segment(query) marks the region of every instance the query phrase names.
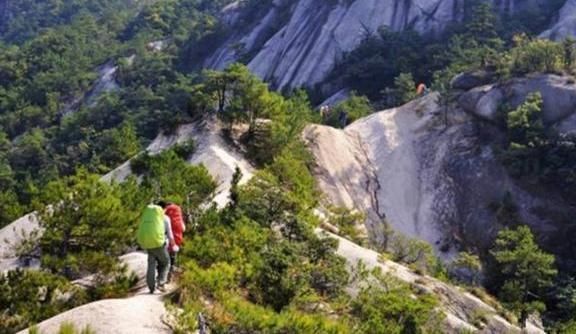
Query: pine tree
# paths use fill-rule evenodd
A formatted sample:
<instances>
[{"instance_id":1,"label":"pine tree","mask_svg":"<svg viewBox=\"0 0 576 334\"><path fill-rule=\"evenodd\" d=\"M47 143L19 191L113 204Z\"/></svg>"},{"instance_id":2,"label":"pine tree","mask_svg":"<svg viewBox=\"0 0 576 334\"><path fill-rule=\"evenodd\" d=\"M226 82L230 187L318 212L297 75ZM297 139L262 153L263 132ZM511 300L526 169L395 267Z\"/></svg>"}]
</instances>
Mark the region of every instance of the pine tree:
<instances>
[{"instance_id":1,"label":"pine tree","mask_svg":"<svg viewBox=\"0 0 576 334\"><path fill-rule=\"evenodd\" d=\"M500 298L512 309L518 312L523 323L529 314L535 311L543 311L545 307L543 300L545 290L551 286L557 273L554 263L555 259L553 255L547 253L540 249L536 243L533 234L527 226L521 226L515 229L505 229L500 232L490 253L494 258L497 264L497 269L503 276L503 281L500 290Z\"/></svg>"},{"instance_id":2,"label":"pine tree","mask_svg":"<svg viewBox=\"0 0 576 334\"><path fill-rule=\"evenodd\" d=\"M417 97L416 90L416 84L411 73L402 73L397 77L395 78L394 83L398 96L399 100L399 104L404 104L409 102Z\"/></svg>"},{"instance_id":3,"label":"pine tree","mask_svg":"<svg viewBox=\"0 0 576 334\"><path fill-rule=\"evenodd\" d=\"M490 45L498 36L496 29L497 16L494 12L492 5L487 1L481 1L473 10L470 22L466 26L466 30L469 37L474 40L480 45Z\"/></svg>"},{"instance_id":4,"label":"pine tree","mask_svg":"<svg viewBox=\"0 0 576 334\"><path fill-rule=\"evenodd\" d=\"M117 257L127 250L133 239L136 215L125 210L120 199L119 187L101 182L98 176L79 170L76 175L68 177L49 183L43 191L43 201L48 204L40 209L39 221L41 228L45 231L40 240L40 247L42 254L42 265L55 273L61 274L70 279L74 279L90 273L102 274L106 275L115 272L118 267Z\"/></svg>"}]
</instances>

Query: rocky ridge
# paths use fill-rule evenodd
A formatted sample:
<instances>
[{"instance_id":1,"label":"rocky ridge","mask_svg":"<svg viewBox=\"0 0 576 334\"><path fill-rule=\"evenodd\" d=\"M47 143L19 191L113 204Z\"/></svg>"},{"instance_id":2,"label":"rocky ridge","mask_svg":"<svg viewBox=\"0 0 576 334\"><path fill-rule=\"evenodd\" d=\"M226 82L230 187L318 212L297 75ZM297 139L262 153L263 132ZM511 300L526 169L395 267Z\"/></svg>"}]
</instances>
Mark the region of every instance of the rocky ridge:
<instances>
[{"instance_id":1,"label":"rocky ridge","mask_svg":"<svg viewBox=\"0 0 576 334\"><path fill-rule=\"evenodd\" d=\"M319 185L330 203L367 213L367 230L374 240L382 238L382 225L384 221L403 234L424 240L433 245L441 257L448 260L464 245L485 249L489 246L500 227L493 208L494 203L501 203L508 194L519 207L520 215L543 240L550 240L549 250L566 255L570 246L554 244L552 240L559 240L562 228L552 220L538 213L544 208L552 212L574 212L576 208L568 206L551 193L542 192L537 194L525 189L509 176L506 170L497 159L495 149L505 138L498 122L502 117L500 106L505 103L513 108L523 102L530 92L541 92L544 101L543 118L547 126L565 135L575 134L576 89L569 78L552 75L535 75L530 77L510 80L506 83L476 87L466 91L454 92L457 102L448 106L438 105L438 95L433 93L400 107L373 114L350 125L343 130L313 124L305 130L304 137L314 156L316 163L315 172Z\"/></svg>"}]
</instances>

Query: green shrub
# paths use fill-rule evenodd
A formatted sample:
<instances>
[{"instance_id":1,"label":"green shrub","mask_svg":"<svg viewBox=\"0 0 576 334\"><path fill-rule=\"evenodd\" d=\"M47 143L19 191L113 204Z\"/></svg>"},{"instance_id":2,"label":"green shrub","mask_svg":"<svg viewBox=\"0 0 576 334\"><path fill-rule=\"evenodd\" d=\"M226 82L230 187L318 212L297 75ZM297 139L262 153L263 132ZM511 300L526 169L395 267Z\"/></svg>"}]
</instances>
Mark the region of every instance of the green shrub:
<instances>
[{"instance_id":1,"label":"green shrub","mask_svg":"<svg viewBox=\"0 0 576 334\"><path fill-rule=\"evenodd\" d=\"M383 333L425 333L434 332L442 318L435 309L437 302L432 295L419 295L414 299L414 292L405 284L392 277L375 272L377 283L373 283L361 290L358 296L352 303L352 314L358 319L354 333L378 334Z\"/></svg>"},{"instance_id":2,"label":"green shrub","mask_svg":"<svg viewBox=\"0 0 576 334\"><path fill-rule=\"evenodd\" d=\"M519 75L534 72L562 72L564 67L562 62L564 57L564 51L561 44L551 41L543 39L530 39L523 35L517 35L515 41L517 46L511 50L512 60L512 73Z\"/></svg>"},{"instance_id":3,"label":"green shrub","mask_svg":"<svg viewBox=\"0 0 576 334\"><path fill-rule=\"evenodd\" d=\"M194 153L196 149L195 141L191 139L185 142L177 144L173 149L176 154L182 159L184 160L188 160Z\"/></svg>"},{"instance_id":4,"label":"green shrub","mask_svg":"<svg viewBox=\"0 0 576 334\"><path fill-rule=\"evenodd\" d=\"M0 316L0 333L10 333L27 327L67 310L80 305L88 301L86 292L68 282L65 278L42 271L14 270L0 276L0 304L3 305L4 310Z\"/></svg>"}]
</instances>

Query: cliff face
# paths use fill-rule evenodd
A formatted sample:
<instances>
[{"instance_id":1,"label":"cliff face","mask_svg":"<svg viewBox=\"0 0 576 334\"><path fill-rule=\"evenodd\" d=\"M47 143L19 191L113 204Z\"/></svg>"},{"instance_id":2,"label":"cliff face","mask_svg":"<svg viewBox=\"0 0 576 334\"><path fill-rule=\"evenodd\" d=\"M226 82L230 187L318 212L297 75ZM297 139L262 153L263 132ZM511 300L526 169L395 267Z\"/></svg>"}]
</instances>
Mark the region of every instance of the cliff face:
<instances>
[{"instance_id":1,"label":"cliff face","mask_svg":"<svg viewBox=\"0 0 576 334\"><path fill-rule=\"evenodd\" d=\"M548 30L547 30L541 34L541 37L548 38L556 40L561 40L567 37L576 35L576 0L567 0L565 4L561 9L559 13L557 22Z\"/></svg>"},{"instance_id":2,"label":"cliff face","mask_svg":"<svg viewBox=\"0 0 576 334\"><path fill-rule=\"evenodd\" d=\"M228 38L205 62L206 67L220 69L239 59L249 59L249 69L279 89L302 86L312 86L322 81L334 67L344 54L355 49L365 37L376 32L380 27L385 26L396 31L412 28L423 34L433 35L443 30L448 24L462 19L466 5L466 0L417 0L411 1L389 0L301 0L297 1L275 0L267 8L254 15L257 19L239 20L241 6L230 6L224 11L225 21L233 27L238 26ZM542 0L494 0L494 5L503 13L511 13L533 7L547 4Z\"/></svg>"},{"instance_id":3,"label":"cliff face","mask_svg":"<svg viewBox=\"0 0 576 334\"><path fill-rule=\"evenodd\" d=\"M0 27L8 18L8 7L9 3L7 2L10 0L0 0Z\"/></svg>"}]
</instances>

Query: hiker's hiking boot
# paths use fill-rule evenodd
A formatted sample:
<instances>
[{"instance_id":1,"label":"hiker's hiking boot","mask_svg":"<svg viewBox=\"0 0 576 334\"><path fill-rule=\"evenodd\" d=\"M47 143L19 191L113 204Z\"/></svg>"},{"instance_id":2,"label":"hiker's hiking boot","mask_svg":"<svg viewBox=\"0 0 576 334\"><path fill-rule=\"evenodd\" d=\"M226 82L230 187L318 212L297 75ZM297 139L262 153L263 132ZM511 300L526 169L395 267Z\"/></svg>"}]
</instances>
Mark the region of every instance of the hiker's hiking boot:
<instances>
[{"instance_id":1,"label":"hiker's hiking boot","mask_svg":"<svg viewBox=\"0 0 576 334\"><path fill-rule=\"evenodd\" d=\"M162 284L158 286L157 289L159 291L162 293L166 292L167 290L166 285L164 284Z\"/></svg>"}]
</instances>

